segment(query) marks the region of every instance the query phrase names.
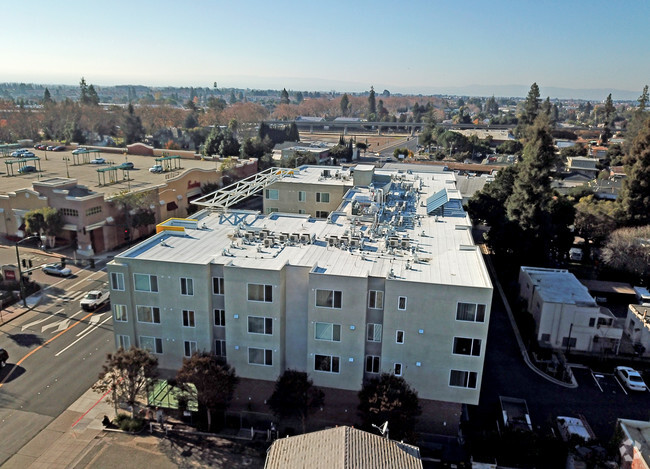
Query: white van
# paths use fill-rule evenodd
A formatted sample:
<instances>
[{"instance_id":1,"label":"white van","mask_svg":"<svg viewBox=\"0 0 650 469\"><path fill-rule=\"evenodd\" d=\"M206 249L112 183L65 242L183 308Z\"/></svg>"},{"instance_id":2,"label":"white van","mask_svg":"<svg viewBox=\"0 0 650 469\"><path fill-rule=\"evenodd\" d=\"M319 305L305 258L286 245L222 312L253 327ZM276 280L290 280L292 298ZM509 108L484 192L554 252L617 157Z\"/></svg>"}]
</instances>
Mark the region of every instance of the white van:
<instances>
[{"instance_id":1,"label":"white van","mask_svg":"<svg viewBox=\"0 0 650 469\"><path fill-rule=\"evenodd\" d=\"M582 249L578 248L570 248L569 252L569 256L570 260L575 261L581 261L583 257L583 253Z\"/></svg>"}]
</instances>

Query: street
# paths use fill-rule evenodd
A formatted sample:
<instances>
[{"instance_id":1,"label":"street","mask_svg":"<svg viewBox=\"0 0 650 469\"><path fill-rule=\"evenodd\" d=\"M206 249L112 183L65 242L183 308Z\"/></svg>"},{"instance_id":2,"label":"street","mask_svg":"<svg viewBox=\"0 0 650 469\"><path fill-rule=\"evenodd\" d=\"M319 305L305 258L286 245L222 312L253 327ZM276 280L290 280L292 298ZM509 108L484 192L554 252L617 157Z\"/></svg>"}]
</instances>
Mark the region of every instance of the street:
<instances>
[{"instance_id":1,"label":"street","mask_svg":"<svg viewBox=\"0 0 650 469\"><path fill-rule=\"evenodd\" d=\"M91 313L80 310L79 301L88 290L106 288L106 274L102 271L80 269L70 265L73 273L69 278L50 277L36 268L30 277L42 286L44 295L39 305L32 310L4 325L0 330L0 346L9 352L9 360L0 373L0 466L66 409L96 381L107 352L115 350L112 329L112 315L108 306ZM15 263L15 250L11 249L0 249L0 263ZM34 266L42 264L37 251L28 251L24 257L32 259Z\"/></svg>"}]
</instances>

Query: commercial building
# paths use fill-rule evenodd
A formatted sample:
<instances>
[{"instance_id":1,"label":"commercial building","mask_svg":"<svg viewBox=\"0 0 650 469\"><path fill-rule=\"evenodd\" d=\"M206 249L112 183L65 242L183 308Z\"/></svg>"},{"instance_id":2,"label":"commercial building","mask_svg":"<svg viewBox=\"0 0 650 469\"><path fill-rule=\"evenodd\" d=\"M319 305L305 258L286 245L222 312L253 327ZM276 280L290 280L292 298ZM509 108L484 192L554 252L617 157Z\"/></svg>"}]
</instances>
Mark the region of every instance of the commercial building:
<instances>
[{"instance_id":1,"label":"commercial building","mask_svg":"<svg viewBox=\"0 0 650 469\"><path fill-rule=\"evenodd\" d=\"M471 237L471 224L461 205L453 173L428 173L384 171L360 164L352 168L305 166L291 170L268 170L264 199L265 214L212 205L189 219L171 219L157 226L158 234L118 255L108 264L116 346L143 346L157 355L162 372L172 375L194 351L205 350L226 358L241 378L275 381L286 368L306 371L316 386L358 392L364 381L386 371L402 377L425 399L455 404L478 404L483 368L493 287L480 252Z\"/></svg>"},{"instance_id":2,"label":"commercial building","mask_svg":"<svg viewBox=\"0 0 650 469\"><path fill-rule=\"evenodd\" d=\"M623 329L609 309L598 305L585 286L579 282L573 274L566 270L522 266L519 275L520 296L525 302L527 310L534 317L536 339L541 346L588 352L609 352L618 353Z\"/></svg>"}]
</instances>

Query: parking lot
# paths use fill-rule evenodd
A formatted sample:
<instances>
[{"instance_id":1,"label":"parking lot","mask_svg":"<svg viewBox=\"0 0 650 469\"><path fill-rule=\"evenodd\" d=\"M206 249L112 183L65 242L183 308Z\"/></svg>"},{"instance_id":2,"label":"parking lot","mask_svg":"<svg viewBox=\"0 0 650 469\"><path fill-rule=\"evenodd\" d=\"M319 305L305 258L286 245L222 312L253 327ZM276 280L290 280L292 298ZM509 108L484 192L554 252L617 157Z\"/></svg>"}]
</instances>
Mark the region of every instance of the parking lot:
<instances>
[{"instance_id":1,"label":"parking lot","mask_svg":"<svg viewBox=\"0 0 650 469\"><path fill-rule=\"evenodd\" d=\"M134 189L164 183L167 178L175 176L190 168L198 168L215 170L218 162L211 160L189 159L180 159L181 169L165 173L152 173L148 170L156 163L155 157L103 152L93 153L93 158L105 158L105 164L74 164L75 160L71 150L58 152L38 150L30 149L41 161L31 161L26 164L35 166L40 171L27 173L18 173L18 165L14 164L12 176L6 162L18 158L7 157L1 159L6 164L0 164L0 176L4 193L30 187L33 182L60 177L68 177L77 179L79 184L86 185L89 189L104 193L112 194L123 190ZM129 179L124 179L122 170L116 171L119 177L117 181L108 181L106 185L96 170L114 165L116 166L127 162L133 163L134 169L123 173L128 174ZM75 155L77 161L82 161L79 155Z\"/></svg>"}]
</instances>

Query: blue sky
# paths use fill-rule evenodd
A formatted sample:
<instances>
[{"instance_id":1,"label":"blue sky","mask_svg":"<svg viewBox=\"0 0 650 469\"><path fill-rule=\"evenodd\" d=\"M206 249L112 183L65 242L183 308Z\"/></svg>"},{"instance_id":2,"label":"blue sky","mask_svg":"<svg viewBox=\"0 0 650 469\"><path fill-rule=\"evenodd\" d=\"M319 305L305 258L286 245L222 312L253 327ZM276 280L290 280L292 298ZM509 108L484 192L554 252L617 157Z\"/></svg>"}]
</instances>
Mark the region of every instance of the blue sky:
<instances>
[{"instance_id":1,"label":"blue sky","mask_svg":"<svg viewBox=\"0 0 650 469\"><path fill-rule=\"evenodd\" d=\"M650 2L643 0L609 1L479 0L455 1L313 1L261 0L123 1L80 1L24 0L7 2L2 7L3 18L0 80L54 84L77 84L81 76L94 85L137 84L156 86L211 86L274 89L360 91L373 86L380 91L428 93L435 90L472 86L526 85L537 82L544 92L544 87L629 90L639 94L650 78Z\"/></svg>"}]
</instances>

